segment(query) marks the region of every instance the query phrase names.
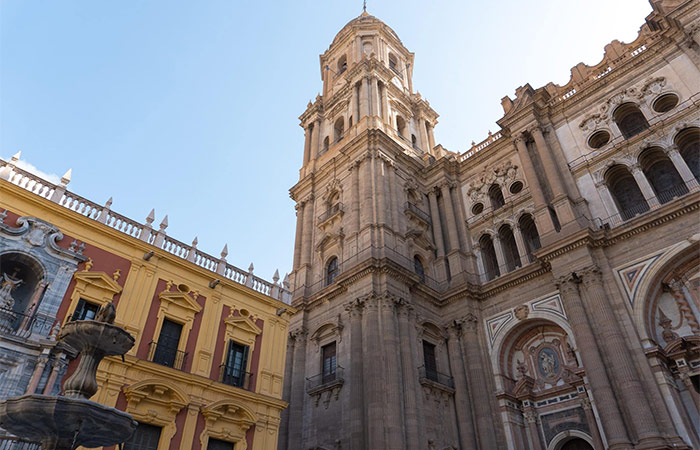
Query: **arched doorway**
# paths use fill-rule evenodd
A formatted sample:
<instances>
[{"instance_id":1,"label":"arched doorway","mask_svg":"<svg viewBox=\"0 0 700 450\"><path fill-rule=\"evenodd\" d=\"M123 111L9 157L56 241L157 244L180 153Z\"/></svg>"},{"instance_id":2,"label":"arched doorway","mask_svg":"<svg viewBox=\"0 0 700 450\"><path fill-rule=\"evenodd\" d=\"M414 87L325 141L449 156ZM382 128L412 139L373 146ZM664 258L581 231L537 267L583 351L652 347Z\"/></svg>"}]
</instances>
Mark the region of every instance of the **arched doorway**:
<instances>
[{"instance_id":1,"label":"arched doorway","mask_svg":"<svg viewBox=\"0 0 700 450\"><path fill-rule=\"evenodd\" d=\"M581 438L576 437L566 441L558 450L593 450L593 448L588 442Z\"/></svg>"}]
</instances>

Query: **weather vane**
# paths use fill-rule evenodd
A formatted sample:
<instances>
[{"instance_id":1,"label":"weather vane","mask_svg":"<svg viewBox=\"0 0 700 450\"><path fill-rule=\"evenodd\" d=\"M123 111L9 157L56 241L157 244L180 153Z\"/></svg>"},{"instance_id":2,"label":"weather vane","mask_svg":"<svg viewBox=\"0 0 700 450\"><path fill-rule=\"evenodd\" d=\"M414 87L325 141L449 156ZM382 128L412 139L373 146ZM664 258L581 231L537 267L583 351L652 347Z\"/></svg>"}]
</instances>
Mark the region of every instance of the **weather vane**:
<instances>
[{"instance_id":1,"label":"weather vane","mask_svg":"<svg viewBox=\"0 0 700 450\"><path fill-rule=\"evenodd\" d=\"M363 0L363 12L366 12L367 5L367 1L365 0Z\"/></svg>"}]
</instances>

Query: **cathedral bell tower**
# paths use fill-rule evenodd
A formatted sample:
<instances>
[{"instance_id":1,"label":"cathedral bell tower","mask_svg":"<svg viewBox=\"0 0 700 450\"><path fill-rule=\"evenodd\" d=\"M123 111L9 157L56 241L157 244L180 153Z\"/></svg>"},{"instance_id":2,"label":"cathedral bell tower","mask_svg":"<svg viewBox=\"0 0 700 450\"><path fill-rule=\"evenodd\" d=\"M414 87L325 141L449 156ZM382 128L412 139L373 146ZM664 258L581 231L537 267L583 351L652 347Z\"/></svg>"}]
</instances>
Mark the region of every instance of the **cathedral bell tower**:
<instances>
[{"instance_id":1,"label":"cathedral bell tower","mask_svg":"<svg viewBox=\"0 0 700 450\"><path fill-rule=\"evenodd\" d=\"M425 328L427 316L439 322L437 293L470 280L475 270L457 184L457 165L452 154L435 144L433 133L439 115L412 88L414 54L406 49L395 32L383 22L365 12L343 28L320 58L323 91L299 118L306 136L299 182L289 190L297 209L296 241L292 275L294 307L299 310L291 322L284 391L290 405L282 419L279 448L284 450L317 448L386 449L425 448L431 441L442 449L459 441L451 418L439 418L439 410L424 419L419 371L435 370L424 365L424 353L433 359L447 358L439 326Z\"/></svg>"}]
</instances>

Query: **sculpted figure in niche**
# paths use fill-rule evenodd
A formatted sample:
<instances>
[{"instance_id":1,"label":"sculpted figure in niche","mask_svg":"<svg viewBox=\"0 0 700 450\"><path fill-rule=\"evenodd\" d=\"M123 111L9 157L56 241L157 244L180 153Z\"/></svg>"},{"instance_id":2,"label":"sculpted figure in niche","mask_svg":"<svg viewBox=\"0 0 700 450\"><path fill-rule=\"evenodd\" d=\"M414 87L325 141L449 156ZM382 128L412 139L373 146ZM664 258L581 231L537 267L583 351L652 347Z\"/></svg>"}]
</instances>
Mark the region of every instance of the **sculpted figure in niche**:
<instances>
[{"instance_id":1,"label":"sculpted figure in niche","mask_svg":"<svg viewBox=\"0 0 700 450\"><path fill-rule=\"evenodd\" d=\"M20 270L16 268L12 276L8 275L7 273L3 273L3 277L2 282L0 285L0 307L7 309L11 309L14 305L14 300L12 296L11 297L11 292L17 288L23 281L22 279L16 278L19 271Z\"/></svg>"},{"instance_id":2,"label":"sculpted figure in niche","mask_svg":"<svg viewBox=\"0 0 700 450\"><path fill-rule=\"evenodd\" d=\"M559 364L557 360L557 357L554 352L551 348L543 348L538 355L539 369L542 375L549 378L554 376L558 373Z\"/></svg>"}]
</instances>

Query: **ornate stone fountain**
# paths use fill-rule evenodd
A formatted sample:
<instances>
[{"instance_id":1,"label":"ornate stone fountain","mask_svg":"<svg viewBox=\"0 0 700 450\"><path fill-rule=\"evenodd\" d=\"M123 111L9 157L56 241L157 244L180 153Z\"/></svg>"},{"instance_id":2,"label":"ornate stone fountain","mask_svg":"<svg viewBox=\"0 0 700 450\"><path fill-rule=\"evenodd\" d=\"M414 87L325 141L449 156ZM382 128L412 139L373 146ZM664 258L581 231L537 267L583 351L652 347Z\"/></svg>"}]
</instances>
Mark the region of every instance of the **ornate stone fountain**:
<instances>
[{"instance_id":1,"label":"ornate stone fountain","mask_svg":"<svg viewBox=\"0 0 700 450\"><path fill-rule=\"evenodd\" d=\"M113 325L115 314L114 304L110 303L100 309L94 321L74 321L66 324L60 332L59 339L77 350L82 356L75 372L64 384L64 396L52 396L31 394L0 401L0 427L17 436L42 442L42 450L72 450L81 445L88 448L114 445L124 442L134 431L137 425L131 416L123 412L89 400L97 391L96 371L100 362L106 356L123 355L134 346L134 338L123 329Z\"/></svg>"}]
</instances>

